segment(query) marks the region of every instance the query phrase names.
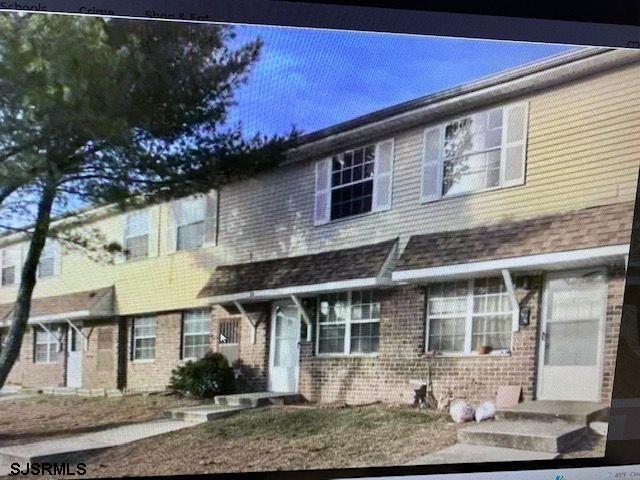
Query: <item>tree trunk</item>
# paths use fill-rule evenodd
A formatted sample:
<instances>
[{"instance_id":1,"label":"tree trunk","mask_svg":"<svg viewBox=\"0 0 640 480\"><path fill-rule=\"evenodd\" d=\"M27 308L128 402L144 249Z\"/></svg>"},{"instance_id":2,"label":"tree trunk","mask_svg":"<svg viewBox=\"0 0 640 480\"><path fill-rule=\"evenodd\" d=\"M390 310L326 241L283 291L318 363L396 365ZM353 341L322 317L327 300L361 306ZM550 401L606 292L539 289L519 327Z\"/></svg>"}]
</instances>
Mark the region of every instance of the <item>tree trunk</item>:
<instances>
[{"instance_id":1,"label":"tree trunk","mask_svg":"<svg viewBox=\"0 0 640 480\"><path fill-rule=\"evenodd\" d=\"M6 343L0 352L0 389L3 386L19 354L24 334L27 328L31 305L31 298L36 282L36 275L41 253L44 247L50 224L52 207L56 196L56 181L50 176L44 185L39 203L35 226L20 280L20 284L13 313L13 318Z\"/></svg>"}]
</instances>

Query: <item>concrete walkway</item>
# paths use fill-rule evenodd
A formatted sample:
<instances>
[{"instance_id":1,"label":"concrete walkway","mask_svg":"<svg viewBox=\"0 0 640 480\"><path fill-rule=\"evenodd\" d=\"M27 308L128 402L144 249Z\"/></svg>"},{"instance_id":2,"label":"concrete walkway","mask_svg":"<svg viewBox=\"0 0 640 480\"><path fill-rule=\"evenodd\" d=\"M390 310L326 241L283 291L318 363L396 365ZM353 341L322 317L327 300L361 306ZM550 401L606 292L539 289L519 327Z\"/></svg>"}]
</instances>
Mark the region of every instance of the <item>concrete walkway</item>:
<instances>
[{"instance_id":1,"label":"concrete walkway","mask_svg":"<svg viewBox=\"0 0 640 480\"><path fill-rule=\"evenodd\" d=\"M552 453L527 450L457 443L457 444L434 453L419 457L407 463L406 465L448 464L455 463L472 463L495 462L518 461L548 460L557 458L558 454Z\"/></svg>"},{"instance_id":2,"label":"concrete walkway","mask_svg":"<svg viewBox=\"0 0 640 480\"><path fill-rule=\"evenodd\" d=\"M59 461L69 456L104 449L194 426L200 422L165 419L112 428L97 432L82 434L71 437L53 438L23 445L9 446L0 449L0 465L4 464L9 465L13 462L24 464L28 462L48 462Z\"/></svg>"}]
</instances>

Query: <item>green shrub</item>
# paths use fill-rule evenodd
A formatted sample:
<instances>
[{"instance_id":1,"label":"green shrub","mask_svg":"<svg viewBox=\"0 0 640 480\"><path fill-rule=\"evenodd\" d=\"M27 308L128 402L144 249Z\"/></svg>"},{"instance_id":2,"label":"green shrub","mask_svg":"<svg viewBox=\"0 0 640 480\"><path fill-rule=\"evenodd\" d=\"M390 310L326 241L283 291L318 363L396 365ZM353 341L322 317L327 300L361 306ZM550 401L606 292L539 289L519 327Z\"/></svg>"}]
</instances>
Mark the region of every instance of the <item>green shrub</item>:
<instances>
[{"instance_id":1,"label":"green shrub","mask_svg":"<svg viewBox=\"0 0 640 480\"><path fill-rule=\"evenodd\" d=\"M199 360L195 361L189 361L183 365L176 367L172 372L170 380L170 388L176 392L186 396L190 396L198 398L211 398L217 395L221 395L234 393L235 389L235 380L233 370L229 365L225 357L218 353L209 352L206 356Z\"/></svg>"}]
</instances>

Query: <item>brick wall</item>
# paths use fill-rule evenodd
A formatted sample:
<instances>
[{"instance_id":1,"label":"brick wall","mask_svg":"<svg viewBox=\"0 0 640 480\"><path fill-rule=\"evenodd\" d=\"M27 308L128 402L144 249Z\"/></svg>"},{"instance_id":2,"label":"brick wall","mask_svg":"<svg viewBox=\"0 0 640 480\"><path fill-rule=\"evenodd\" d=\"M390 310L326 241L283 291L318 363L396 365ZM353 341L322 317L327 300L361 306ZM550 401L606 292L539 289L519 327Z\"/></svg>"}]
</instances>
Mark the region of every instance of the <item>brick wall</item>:
<instances>
[{"instance_id":1,"label":"brick wall","mask_svg":"<svg viewBox=\"0 0 640 480\"><path fill-rule=\"evenodd\" d=\"M412 403L415 394L409 383L410 379L427 380L430 369L435 397L463 397L475 402L494 398L498 385L517 385L522 387L524 398L532 399L535 389L535 357L539 295L541 281L540 277L532 277L529 290L518 289L517 294L523 305L531 308L530 324L513 335L513 347L509 356L499 357L489 355L428 358L425 354L425 316L426 294L425 289L412 286L401 287L383 292L381 298L380 353L376 358L358 357L324 358L314 356L312 344L304 342L301 346L300 392L311 401L359 403L378 401L397 403Z\"/></svg>"},{"instance_id":2,"label":"brick wall","mask_svg":"<svg viewBox=\"0 0 640 480\"><path fill-rule=\"evenodd\" d=\"M252 325L245 319L240 319L240 336L238 348L238 361L236 365L240 373L240 380L243 387L255 391L266 391L268 387L269 341L269 332L270 304L256 304L244 306L248 315L257 326L256 330L255 343L252 342ZM213 343L212 348L215 352L219 350L219 321L232 317L237 318L239 314L236 310L230 307L226 309L219 307L213 311L212 339Z\"/></svg>"},{"instance_id":3,"label":"brick wall","mask_svg":"<svg viewBox=\"0 0 640 480\"><path fill-rule=\"evenodd\" d=\"M605 329L604 357L603 362L603 373L601 398L604 403L610 403L612 392L620 329L625 280L625 272L624 268L620 267L614 269L610 269L608 273L608 296Z\"/></svg>"},{"instance_id":4,"label":"brick wall","mask_svg":"<svg viewBox=\"0 0 640 480\"><path fill-rule=\"evenodd\" d=\"M55 362L49 363L34 363L34 329L29 326L25 333L21 347L19 359L14 366L8 378L8 383L18 384L28 388L53 387L60 387L65 386L66 358L66 330Z\"/></svg>"},{"instance_id":5,"label":"brick wall","mask_svg":"<svg viewBox=\"0 0 640 480\"><path fill-rule=\"evenodd\" d=\"M85 322L82 329L83 333L88 336L87 348L83 353L83 363L82 368L84 388L101 388L114 389L118 387L118 355L119 331L116 319L91 322Z\"/></svg>"},{"instance_id":6,"label":"brick wall","mask_svg":"<svg viewBox=\"0 0 640 480\"><path fill-rule=\"evenodd\" d=\"M148 389L163 388L168 385L171 372L180 362L181 328L182 312L175 312L156 315L156 329L155 358L151 360L132 360L132 343L131 339L133 318L126 321L127 350L126 388L131 389Z\"/></svg>"}]
</instances>

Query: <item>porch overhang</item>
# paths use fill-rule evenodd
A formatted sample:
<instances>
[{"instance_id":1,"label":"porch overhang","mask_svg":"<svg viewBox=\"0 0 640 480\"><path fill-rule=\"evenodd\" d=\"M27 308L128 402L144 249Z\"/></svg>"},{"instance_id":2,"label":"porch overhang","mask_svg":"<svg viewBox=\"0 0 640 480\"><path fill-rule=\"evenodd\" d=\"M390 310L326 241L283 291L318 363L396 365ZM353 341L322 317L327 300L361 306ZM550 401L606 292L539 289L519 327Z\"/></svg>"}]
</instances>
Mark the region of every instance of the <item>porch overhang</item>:
<instances>
[{"instance_id":1,"label":"porch overhang","mask_svg":"<svg viewBox=\"0 0 640 480\"><path fill-rule=\"evenodd\" d=\"M28 321L29 325L43 325L54 323L66 323L79 320L108 318L115 315L114 306L114 287L108 287L100 289L77 292L64 295L36 298L32 299L31 306L31 313ZM0 305L0 311L5 313L0 320L0 327L9 326L13 317L14 303Z\"/></svg>"},{"instance_id":2,"label":"porch overhang","mask_svg":"<svg viewBox=\"0 0 640 480\"><path fill-rule=\"evenodd\" d=\"M501 275L505 270L511 273L538 272L572 269L602 265L617 264L624 265L629 251L629 244L623 245L613 245L584 249L541 254L466 263L395 271L392 274L392 280L396 282L425 283L444 280L482 276Z\"/></svg>"},{"instance_id":3,"label":"porch overhang","mask_svg":"<svg viewBox=\"0 0 640 480\"><path fill-rule=\"evenodd\" d=\"M390 268L397 252L397 240L390 241L369 245L302 256L242 264L219 266L198 296L205 299L211 304L253 303L294 297L303 297L326 293L355 289L371 289L392 286Z\"/></svg>"}]
</instances>

